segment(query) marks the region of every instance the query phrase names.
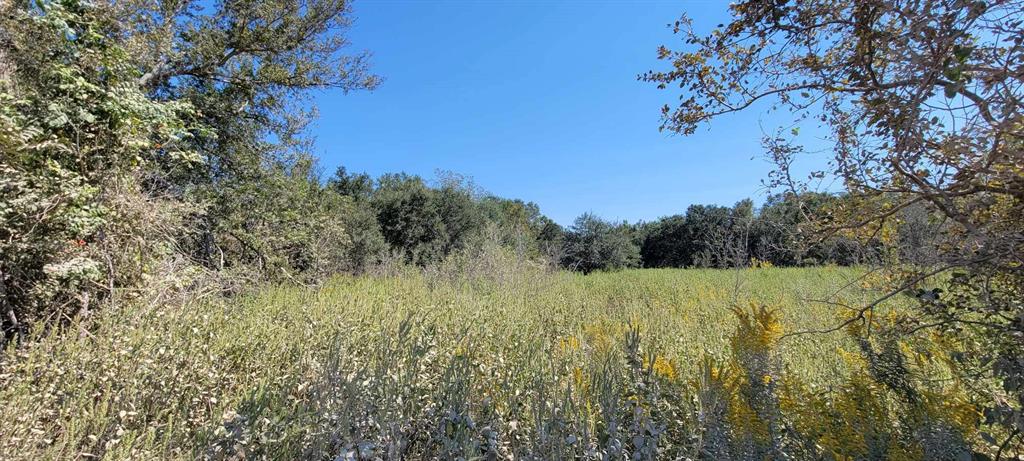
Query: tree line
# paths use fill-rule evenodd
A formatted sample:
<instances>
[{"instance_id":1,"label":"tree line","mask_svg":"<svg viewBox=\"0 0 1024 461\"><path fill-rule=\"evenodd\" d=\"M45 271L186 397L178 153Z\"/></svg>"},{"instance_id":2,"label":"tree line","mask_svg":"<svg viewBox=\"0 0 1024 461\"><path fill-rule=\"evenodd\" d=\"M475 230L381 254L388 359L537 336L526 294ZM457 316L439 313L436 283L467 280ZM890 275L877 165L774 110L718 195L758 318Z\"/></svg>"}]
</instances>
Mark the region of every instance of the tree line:
<instances>
[{"instance_id":1,"label":"tree line","mask_svg":"<svg viewBox=\"0 0 1024 461\"><path fill-rule=\"evenodd\" d=\"M192 3L96 2L64 0L35 3L13 2L0 6L0 172L0 310L5 338L24 330L36 320L73 317L115 297L138 298L153 290L236 289L253 281L313 281L334 273L360 273L388 261L426 267L493 241L523 257L582 272L637 267L732 267L764 262L776 265L857 264L875 256L877 249L838 235L815 242L802 228L835 204L837 197L825 194L793 194L774 196L757 211L748 199L730 207L694 205L681 214L646 223L614 223L586 213L565 229L542 214L536 204L484 194L459 175L445 174L434 184L409 174L388 174L375 178L341 169L324 181L303 128L313 117L307 98L314 89L369 90L379 85L364 53L350 53L345 37L351 14L346 2L311 0L299 7L291 1L229 2L201 8Z\"/></svg>"},{"instance_id":2,"label":"tree line","mask_svg":"<svg viewBox=\"0 0 1024 461\"><path fill-rule=\"evenodd\" d=\"M903 221L895 241L883 244L881 237L864 240L842 235L812 238L810 230L844 202L844 196L824 193L781 194L770 196L759 209L748 198L731 206L691 205L684 213L660 218L651 222L611 222L592 213L583 213L566 229L543 214L535 203L497 197L478 190L467 178L444 172L433 187L421 177L405 174L386 174L374 179L366 174L352 174L341 166L326 183L326 192L339 194L351 207L342 224L352 245L345 269L360 271L390 259L421 266L437 264L456 251L478 248L487 238L515 251L518 256L542 260L554 266L586 273L631 268L727 268L753 265L806 266L827 264L854 265L880 261L887 246L896 248L903 260L922 259L911 251L920 252L939 230L928 224L929 216L904 212L899 217Z\"/></svg>"},{"instance_id":3,"label":"tree line","mask_svg":"<svg viewBox=\"0 0 1024 461\"><path fill-rule=\"evenodd\" d=\"M892 236L875 235L867 238L841 233L823 234L814 231L850 202L846 195L811 192L770 195L759 209L748 198L732 206L690 205L684 213L663 217L652 222L618 223L609 222L591 214L582 214L566 232L561 260L562 267L585 272L635 267L656 268L726 268L770 265L775 266L854 265L871 264L894 260L926 264L942 227L935 222L935 216L917 207L902 211L893 219L899 222Z\"/></svg>"}]
</instances>

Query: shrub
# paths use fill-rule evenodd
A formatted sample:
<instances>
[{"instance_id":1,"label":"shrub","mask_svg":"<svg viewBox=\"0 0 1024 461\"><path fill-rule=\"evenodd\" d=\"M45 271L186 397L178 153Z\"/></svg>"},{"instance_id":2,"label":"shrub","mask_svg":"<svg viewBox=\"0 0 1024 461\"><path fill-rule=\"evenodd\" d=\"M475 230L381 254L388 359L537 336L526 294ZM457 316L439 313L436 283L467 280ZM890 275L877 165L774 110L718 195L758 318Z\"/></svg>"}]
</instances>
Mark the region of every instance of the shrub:
<instances>
[{"instance_id":1,"label":"shrub","mask_svg":"<svg viewBox=\"0 0 1024 461\"><path fill-rule=\"evenodd\" d=\"M146 194L142 180L148 167L156 162L186 167L196 161L195 154L181 145L191 134L191 108L185 104L149 100L134 83L135 76L125 51L105 35L114 24L91 7L73 1L40 3L39 11L31 12L11 7L2 22L17 53L7 56L12 62L12 84L0 87L0 262L0 302L3 312L2 328L6 337L26 330L28 323L45 318L62 318L95 305L97 298L109 296L116 287L129 286L146 272L156 250L168 244L166 232L144 235L147 231L174 224L178 219L171 202ZM136 207L151 201L153 216L140 216ZM163 223L152 223L152 218L167 218Z\"/></svg>"}]
</instances>

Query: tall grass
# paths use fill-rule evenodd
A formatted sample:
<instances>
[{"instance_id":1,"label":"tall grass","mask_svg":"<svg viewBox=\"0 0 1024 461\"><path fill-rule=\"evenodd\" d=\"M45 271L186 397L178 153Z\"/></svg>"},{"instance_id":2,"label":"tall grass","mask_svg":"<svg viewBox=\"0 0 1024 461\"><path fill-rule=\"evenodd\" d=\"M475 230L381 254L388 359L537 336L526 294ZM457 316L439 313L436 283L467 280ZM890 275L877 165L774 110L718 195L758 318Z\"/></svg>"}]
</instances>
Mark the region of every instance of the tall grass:
<instances>
[{"instance_id":1,"label":"tall grass","mask_svg":"<svg viewBox=\"0 0 1024 461\"><path fill-rule=\"evenodd\" d=\"M913 430L899 428L907 407L886 392L857 353L859 344L844 332L779 339L780 332L829 327L845 316L831 304L808 301L837 297L852 305L871 299L871 290L850 282L862 274L859 270L827 267L810 269L680 270L638 270L588 276L523 268L496 278L439 276L410 271L384 277L338 277L316 288L278 287L235 299L152 308L129 305L107 309L88 321L6 352L0 373L0 459L426 459L703 458L791 455L800 458L869 458L872 449L890 457L901 445L909 458L925 456L926 449ZM954 388L942 385L930 397L947 399L931 419L959 438L970 437L971 405L950 406ZM871 416L880 420L879 436L842 441L843 426ZM922 373L942 374L937 357L917 364ZM835 409L850 404L849 415Z\"/></svg>"}]
</instances>

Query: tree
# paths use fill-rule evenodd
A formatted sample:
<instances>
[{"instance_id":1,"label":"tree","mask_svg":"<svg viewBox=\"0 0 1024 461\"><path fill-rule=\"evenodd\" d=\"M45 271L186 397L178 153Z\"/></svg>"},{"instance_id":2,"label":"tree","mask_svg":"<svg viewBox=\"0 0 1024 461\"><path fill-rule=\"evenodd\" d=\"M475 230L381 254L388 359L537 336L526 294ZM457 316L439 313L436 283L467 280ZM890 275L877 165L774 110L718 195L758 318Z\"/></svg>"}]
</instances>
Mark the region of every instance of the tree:
<instances>
[{"instance_id":1,"label":"tree","mask_svg":"<svg viewBox=\"0 0 1024 461\"><path fill-rule=\"evenodd\" d=\"M148 270L155 253L166 251L168 232L163 226L175 227L183 212L163 197L145 194L146 174L158 165L181 169L198 161L188 142L198 128L190 122L195 112L188 103L151 100L137 87L127 51L104 34L115 24L93 7L75 1L41 2L35 10L10 5L0 17L11 71L0 88L0 260L0 322L5 338L24 330L27 322L45 317L68 318L80 310L89 310L99 299L112 295L114 290L135 284Z\"/></svg>"},{"instance_id":2,"label":"tree","mask_svg":"<svg viewBox=\"0 0 1024 461\"><path fill-rule=\"evenodd\" d=\"M343 54L350 13L347 2L338 0L201 2L195 1L119 2L2 2L0 21L0 140L2 177L0 295L5 334L45 312L48 318L64 318L123 287L137 288L143 279L152 279L158 261L173 261L174 268L197 263L212 269L230 268L249 279L252 274L270 277L319 276L358 264L345 258L364 258L372 244L357 242L344 226L352 200L323 188L309 155L303 127L314 115L306 93L315 88L372 89L380 80L367 71L367 54ZM169 277L203 271L162 271ZM75 307L48 312L54 305Z\"/></svg>"},{"instance_id":3,"label":"tree","mask_svg":"<svg viewBox=\"0 0 1024 461\"><path fill-rule=\"evenodd\" d=\"M393 251L401 254L405 262L424 265L430 262L440 260L443 255L444 242L447 238L444 223L439 215L432 192L420 178L403 174L388 174L378 178L378 186L373 198L373 203L384 239Z\"/></svg>"},{"instance_id":4,"label":"tree","mask_svg":"<svg viewBox=\"0 0 1024 461\"><path fill-rule=\"evenodd\" d=\"M740 267L749 264L751 240L755 238L757 220L752 202L748 199L739 202L732 208L719 206L691 205L685 215L677 215L665 218L650 224L642 225L641 253L645 267Z\"/></svg>"},{"instance_id":5,"label":"tree","mask_svg":"<svg viewBox=\"0 0 1024 461\"><path fill-rule=\"evenodd\" d=\"M564 255L566 233L562 226L546 216L541 215L537 220L536 224L537 234L536 238L538 247L541 257L553 266L557 266L562 259Z\"/></svg>"},{"instance_id":6,"label":"tree","mask_svg":"<svg viewBox=\"0 0 1024 461\"><path fill-rule=\"evenodd\" d=\"M782 266L791 266L802 263L807 252L805 243L801 236L801 226L806 226L807 222L806 215L813 213L805 208L806 200L799 200L795 194L776 194L768 197L761 209L752 241L752 255L759 260L770 261L773 265Z\"/></svg>"},{"instance_id":7,"label":"tree","mask_svg":"<svg viewBox=\"0 0 1024 461\"><path fill-rule=\"evenodd\" d=\"M444 228L443 239L441 250L444 256L472 246L478 246L485 219L479 207L471 184L465 178L458 181L444 181L439 188L432 191L432 206L436 209Z\"/></svg>"},{"instance_id":8,"label":"tree","mask_svg":"<svg viewBox=\"0 0 1024 461\"><path fill-rule=\"evenodd\" d=\"M189 101L197 110L197 114L209 133L191 139L191 146L203 160L198 168L161 172L151 186L206 206L194 216L200 236L184 241L194 258L210 267L222 266L221 259L236 256L219 252L222 247L237 244L237 235L246 230L231 226L260 221L263 217L254 210L267 211L265 206L250 207L250 198L240 191L258 191L264 183L275 183L279 178L279 165L291 163L309 149L303 131L314 114L308 95L311 89L338 89L345 91L375 88L380 79L368 71L366 53L345 54L348 43L345 34L351 21L349 2L342 0L304 0L238 1L206 3L193 0L180 1L134 1L101 3L106 15L116 19L121 26L106 32L111 36L121 37L137 72L136 82L152 99ZM240 259L226 262L237 266L253 260L238 253ZM271 259L285 255L264 255ZM275 276L279 271L263 272ZM287 200L272 202L287 205ZM289 213L283 208L277 214Z\"/></svg>"},{"instance_id":9,"label":"tree","mask_svg":"<svg viewBox=\"0 0 1024 461\"><path fill-rule=\"evenodd\" d=\"M719 268L732 267L737 264L736 251L742 251L734 246L737 236L733 235L732 212L730 208L721 206L691 205L686 211L686 221L689 235L691 239L691 264L698 267L712 267ZM739 260L745 263L746 257Z\"/></svg>"},{"instance_id":10,"label":"tree","mask_svg":"<svg viewBox=\"0 0 1024 461\"><path fill-rule=\"evenodd\" d=\"M287 278L298 276L314 279L353 268L354 262L348 259L361 250L353 249L352 235L346 225L357 206L350 197L341 196L332 189L322 185L311 156L302 155L289 162L278 162L267 169L259 182L243 181L225 183L220 186L222 195L238 198L227 202L220 212L221 219L214 222L220 227L213 230L214 235L224 235L230 237L215 242L218 254L223 255L215 267L221 269L235 265L251 266L259 270L258 274L272 278L283 274Z\"/></svg>"},{"instance_id":11,"label":"tree","mask_svg":"<svg viewBox=\"0 0 1024 461\"><path fill-rule=\"evenodd\" d=\"M328 182L328 187L336 193L352 202L352 206L346 213L334 218L341 220L344 229L348 236L351 243L351 248L348 259L348 271L359 273L380 262L382 258L387 252L387 245L381 232L376 213L370 201L374 192L374 182L367 173L355 174L348 173L344 167L339 167L334 175Z\"/></svg>"},{"instance_id":12,"label":"tree","mask_svg":"<svg viewBox=\"0 0 1024 461\"><path fill-rule=\"evenodd\" d=\"M614 270L635 267L639 264L639 249L632 239L629 226L625 224L615 224L605 221L590 213L586 213L577 218L565 238L565 254L563 258L563 266L588 273L598 270Z\"/></svg>"},{"instance_id":13,"label":"tree","mask_svg":"<svg viewBox=\"0 0 1024 461\"><path fill-rule=\"evenodd\" d=\"M344 166L339 166L334 175L329 181L329 186L336 192L341 195L350 197L356 201L367 201L374 191L374 184L372 179L368 174L364 173L357 174L353 173L348 173Z\"/></svg>"},{"instance_id":14,"label":"tree","mask_svg":"<svg viewBox=\"0 0 1024 461\"><path fill-rule=\"evenodd\" d=\"M979 352L963 354L959 369L965 379L980 376L1001 382L1005 395L991 401L987 415L1007 428L1006 448L1024 430L1019 415L1024 403L1024 320L1024 184L1022 110L1024 106L1024 33L1023 2L1011 0L872 1L860 0L785 2L750 0L731 5L732 21L700 36L685 17L674 25L688 47L680 52L661 47L658 57L671 63L671 69L644 73L641 78L664 89L680 88L679 105L663 107L663 129L685 134L723 114L744 110L763 100L790 111L797 125L817 123L828 131L833 155L829 170L811 175L818 178L831 174L841 179L849 196L818 229L824 235L840 233L860 239L891 239L897 215L913 205L948 222L935 265L890 264L892 294L916 287L921 295L921 310L903 327L912 332L927 328L967 342L985 338ZM804 149L796 142L798 129L765 137L767 152L778 165L768 184L796 193L809 187L794 176L792 166ZM931 275L953 273L946 295L923 286ZM865 321L878 301L853 309L854 316L840 327Z\"/></svg>"},{"instance_id":15,"label":"tree","mask_svg":"<svg viewBox=\"0 0 1024 461\"><path fill-rule=\"evenodd\" d=\"M815 235L813 229L816 224L826 222L831 218L833 210L841 206L848 198L825 193L805 192L798 194L787 192L770 196L761 210L751 232L751 251L753 257L781 266L827 264L851 265L862 264L877 260L880 241L873 239L865 244L843 235Z\"/></svg>"},{"instance_id":16,"label":"tree","mask_svg":"<svg viewBox=\"0 0 1024 461\"><path fill-rule=\"evenodd\" d=\"M640 252L644 267L658 268L663 267L686 267L693 264L692 255L692 240L685 215L673 215L642 226L645 236L642 240Z\"/></svg>"},{"instance_id":17,"label":"tree","mask_svg":"<svg viewBox=\"0 0 1024 461\"><path fill-rule=\"evenodd\" d=\"M561 259L562 231L560 226L542 214L537 204L516 199L508 199L489 195L482 198L479 203L481 210L487 221L494 223L498 233L497 237L501 245L514 250L516 255L521 258L534 258L541 257L557 263Z\"/></svg>"}]
</instances>

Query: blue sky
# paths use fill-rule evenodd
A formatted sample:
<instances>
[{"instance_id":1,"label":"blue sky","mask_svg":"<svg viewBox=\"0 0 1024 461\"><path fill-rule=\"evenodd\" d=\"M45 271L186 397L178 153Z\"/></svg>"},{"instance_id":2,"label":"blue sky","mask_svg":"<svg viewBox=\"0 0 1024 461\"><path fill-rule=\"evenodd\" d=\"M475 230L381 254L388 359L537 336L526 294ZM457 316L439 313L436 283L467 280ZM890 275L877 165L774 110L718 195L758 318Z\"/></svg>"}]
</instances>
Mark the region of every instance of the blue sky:
<instances>
[{"instance_id":1,"label":"blue sky","mask_svg":"<svg viewBox=\"0 0 1024 461\"><path fill-rule=\"evenodd\" d=\"M371 50L373 70L386 80L374 92L323 92L315 95L321 118L312 126L316 152L328 174L339 165L373 175L402 171L432 178L436 170L449 170L472 177L477 185L496 195L536 202L547 216L567 225L578 215L589 211L609 219L637 221L683 212L690 204L730 204L747 197L763 200L762 182L771 166L761 158L759 140L763 131L779 125L758 109L718 120L716 124L687 138L658 132L660 105L674 101L676 95L635 80L638 73L665 65L655 59L658 44L677 45L679 41L666 26L686 11L700 30L708 30L727 19L726 1L464 1L359 0L353 5L356 20L349 35L353 50Z\"/></svg>"}]
</instances>

